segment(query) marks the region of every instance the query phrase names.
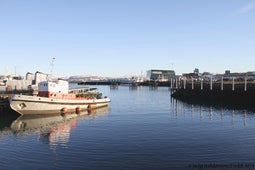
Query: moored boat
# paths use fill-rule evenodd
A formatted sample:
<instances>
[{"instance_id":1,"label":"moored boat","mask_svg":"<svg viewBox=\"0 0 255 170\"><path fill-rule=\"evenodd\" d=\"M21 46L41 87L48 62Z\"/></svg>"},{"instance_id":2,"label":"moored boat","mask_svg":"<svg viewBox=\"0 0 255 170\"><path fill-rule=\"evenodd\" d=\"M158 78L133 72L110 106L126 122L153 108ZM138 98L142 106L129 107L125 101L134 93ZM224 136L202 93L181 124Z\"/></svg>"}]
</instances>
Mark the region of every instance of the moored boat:
<instances>
[{"instance_id":1,"label":"moored boat","mask_svg":"<svg viewBox=\"0 0 255 170\"><path fill-rule=\"evenodd\" d=\"M84 93L77 93L74 91L69 92L69 86L67 81L61 80L57 80L56 82L48 81L44 81L39 83L38 88L38 96L16 94L11 97L9 101L10 101L10 108L22 115L28 115L53 114L71 112L78 112L86 110L91 111L89 110L93 109L110 105L109 104L110 100L107 96L103 98L101 93L93 91L86 90L82 91Z\"/></svg>"}]
</instances>

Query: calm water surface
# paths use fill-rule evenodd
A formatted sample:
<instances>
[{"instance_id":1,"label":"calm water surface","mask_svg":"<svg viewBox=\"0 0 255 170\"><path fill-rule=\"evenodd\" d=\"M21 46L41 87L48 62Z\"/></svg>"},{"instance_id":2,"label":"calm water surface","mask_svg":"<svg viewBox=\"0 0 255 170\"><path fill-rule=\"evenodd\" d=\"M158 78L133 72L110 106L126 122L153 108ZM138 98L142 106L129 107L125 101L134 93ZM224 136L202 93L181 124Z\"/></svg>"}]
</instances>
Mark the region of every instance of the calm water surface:
<instances>
[{"instance_id":1,"label":"calm water surface","mask_svg":"<svg viewBox=\"0 0 255 170\"><path fill-rule=\"evenodd\" d=\"M121 169L234 169L251 169L255 168L255 113L245 110L230 110L222 108L218 108L187 104L170 98L170 90L166 87L160 87L153 89L146 87L139 87L136 89L131 89L127 86L119 86L118 89L112 89L108 86L95 86L112 100L109 107L98 109L89 115L85 112L78 116L75 114L71 114L66 117L57 116L45 117L27 117L11 118L1 115L0 124L0 169Z\"/></svg>"}]
</instances>

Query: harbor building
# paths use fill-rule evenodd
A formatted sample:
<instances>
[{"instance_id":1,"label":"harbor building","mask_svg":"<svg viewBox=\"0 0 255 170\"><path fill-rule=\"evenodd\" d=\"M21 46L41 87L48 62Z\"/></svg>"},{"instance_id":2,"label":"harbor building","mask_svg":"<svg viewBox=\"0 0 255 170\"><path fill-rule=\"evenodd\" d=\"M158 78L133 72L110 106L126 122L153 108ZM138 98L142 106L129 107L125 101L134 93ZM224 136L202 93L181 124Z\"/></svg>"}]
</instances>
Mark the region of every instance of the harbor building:
<instances>
[{"instance_id":1,"label":"harbor building","mask_svg":"<svg viewBox=\"0 0 255 170\"><path fill-rule=\"evenodd\" d=\"M148 70L147 73L147 78L151 80L164 81L169 81L170 79L175 77L175 71L173 70L161 70L151 69L153 70Z\"/></svg>"}]
</instances>

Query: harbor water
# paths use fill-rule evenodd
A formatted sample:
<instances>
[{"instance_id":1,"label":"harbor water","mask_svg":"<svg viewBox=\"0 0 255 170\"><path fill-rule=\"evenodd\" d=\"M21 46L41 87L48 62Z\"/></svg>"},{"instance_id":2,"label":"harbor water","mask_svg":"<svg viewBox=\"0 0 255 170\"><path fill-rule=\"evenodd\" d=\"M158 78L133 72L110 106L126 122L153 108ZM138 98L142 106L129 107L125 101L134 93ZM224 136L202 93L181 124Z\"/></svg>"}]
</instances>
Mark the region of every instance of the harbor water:
<instances>
[{"instance_id":1,"label":"harbor water","mask_svg":"<svg viewBox=\"0 0 255 170\"><path fill-rule=\"evenodd\" d=\"M92 86L98 88L103 94L111 98L111 102L109 107L98 109L89 114L85 112L80 115L71 114L66 117L56 115L48 117L14 117L5 115L10 113L1 113L0 126L0 169L92 169L90 170L113 169L255 169L255 112L246 109L238 110L225 107L205 106L185 103L175 100L170 97L170 92L168 87L143 87L131 88L127 86L119 86L113 89L108 86Z\"/></svg>"}]
</instances>

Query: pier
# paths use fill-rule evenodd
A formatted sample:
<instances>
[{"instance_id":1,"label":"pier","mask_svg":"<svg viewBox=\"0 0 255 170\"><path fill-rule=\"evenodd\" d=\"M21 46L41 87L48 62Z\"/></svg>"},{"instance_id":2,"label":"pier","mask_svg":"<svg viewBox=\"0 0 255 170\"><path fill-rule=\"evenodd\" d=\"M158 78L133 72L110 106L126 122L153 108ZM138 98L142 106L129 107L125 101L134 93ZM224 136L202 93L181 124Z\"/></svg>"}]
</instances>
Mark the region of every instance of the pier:
<instances>
[{"instance_id":1,"label":"pier","mask_svg":"<svg viewBox=\"0 0 255 170\"><path fill-rule=\"evenodd\" d=\"M255 102L254 104L255 96L255 81L248 81L247 78L238 81L234 79L230 80L225 80L223 76L220 81L212 81L212 79L209 81L197 80L195 81L194 79L188 80L185 79L174 81L170 88L171 89L171 97L187 102L197 103L204 104L215 104L224 106L227 105L231 105L253 107L255 108Z\"/></svg>"}]
</instances>

